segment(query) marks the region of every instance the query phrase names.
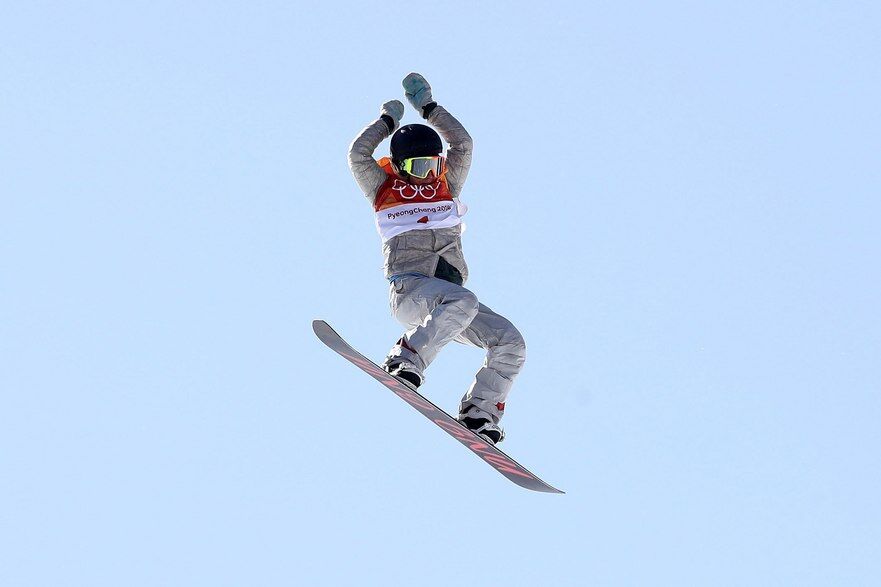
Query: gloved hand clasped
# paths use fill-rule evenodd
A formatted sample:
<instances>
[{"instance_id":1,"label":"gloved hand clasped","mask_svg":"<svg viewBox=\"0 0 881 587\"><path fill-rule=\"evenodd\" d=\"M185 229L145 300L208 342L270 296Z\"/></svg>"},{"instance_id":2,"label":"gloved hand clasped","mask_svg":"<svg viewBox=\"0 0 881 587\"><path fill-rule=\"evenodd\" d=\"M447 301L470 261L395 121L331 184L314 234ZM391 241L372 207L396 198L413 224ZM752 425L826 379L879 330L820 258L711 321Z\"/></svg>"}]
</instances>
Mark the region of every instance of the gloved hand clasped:
<instances>
[{"instance_id":1,"label":"gloved hand clasped","mask_svg":"<svg viewBox=\"0 0 881 587\"><path fill-rule=\"evenodd\" d=\"M402 102L398 100L393 100L383 104L381 110L380 117L384 119L389 126L389 132L393 132L399 125L404 113L404 106Z\"/></svg>"},{"instance_id":2,"label":"gloved hand clasped","mask_svg":"<svg viewBox=\"0 0 881 587\"><path fill-rule=\"evenodd\" d=\"M425 116L424 108L433 102L430 85L424 77L414 72L407 75L402 82L406 97L410 103L421 115Z\"/></svg>"}]
</instances>

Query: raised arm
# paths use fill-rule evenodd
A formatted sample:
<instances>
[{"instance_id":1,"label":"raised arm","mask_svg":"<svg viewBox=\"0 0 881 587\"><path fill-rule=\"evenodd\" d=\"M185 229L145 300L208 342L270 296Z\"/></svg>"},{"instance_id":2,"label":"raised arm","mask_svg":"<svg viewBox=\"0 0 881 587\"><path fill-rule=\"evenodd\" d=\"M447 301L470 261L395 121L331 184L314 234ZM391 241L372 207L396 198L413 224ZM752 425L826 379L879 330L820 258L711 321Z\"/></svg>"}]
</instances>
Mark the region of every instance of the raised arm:
<instances>
[{"instance_id":1,"label":"raised arm","mask_svg":"<svg viewBox=\"0 0 881 587\"><path fill-rule=\"evenodd\" d=\"M360 188L372 205L377 191L386 180L386 175L372 155L381 142L386 138L397 128L403 115L404 106L400 101L394 100L386 103L382 106L380 118L363 129L350 145L348 153L349 167Z\"/></svg>"},{"instance_id":2,"label":"raised arm","mask_svg":"<svg viewBox=\"0 0 881 587\"><path fill-rule=\"evenodd\" d=\"M473 148L472 139L461 123L441 106L436 105L427 115L427 121L437 129L449 146L446 157L446 173L447 183L452 195L458 197L466 179L471 165Z\"/></svg>"},{"instance_id":3,"label":"raised arm","mask_svg":"<svg viewBox=\"0 0 881 587\"><path fill-rule=\"evenodd\" d=\"M471 165L473 147L473 143L469 134L458 120L432 99L430 85L419 73L410 73L402 82L408 100L432 126L437 129L449 146L446 157L446 175L448 187L454 197L458 197L466 179Z\"/></svg>"}]
</instances>

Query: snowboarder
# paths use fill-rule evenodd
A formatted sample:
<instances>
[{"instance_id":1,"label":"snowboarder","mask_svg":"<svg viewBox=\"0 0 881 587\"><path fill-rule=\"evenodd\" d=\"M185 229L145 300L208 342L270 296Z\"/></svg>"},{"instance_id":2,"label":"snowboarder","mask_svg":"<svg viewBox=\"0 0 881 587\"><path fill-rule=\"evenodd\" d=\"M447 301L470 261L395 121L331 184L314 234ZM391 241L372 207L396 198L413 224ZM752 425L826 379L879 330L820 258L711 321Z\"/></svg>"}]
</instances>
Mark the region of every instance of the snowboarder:
<instances>
[{"instance_id":1,"label":"snowboarder","mask_svg":"<svg viewBox=\"0 0 881 587\"><path fill-rule=\"evenodd\" d=\"M392 314L408 329L392 348L381 367L389 373L417 388L424 382L424 373L441 349L452 340L486 349L486 361L460 403L458 421L495 444L505 438L500 423L511 384L523 365L526 357L524 339L511 322L478 301L477 296L463 286L469 275L461 247L462 217L468 209L458 200L472 161L472 139L459 121L432 99L431 87L421 74L411 73L402 80L406 98L430 125L412 124L399 127L405 107L398 99L383 103L379 118L361 131L349 148L349 165L356 181L374 209L376 226L381 236ZM372 155L381 142L391 135L390 156L376 161ZM435 127L450 146L443 157L443 143Z\"/></svg>"}]
</instances>

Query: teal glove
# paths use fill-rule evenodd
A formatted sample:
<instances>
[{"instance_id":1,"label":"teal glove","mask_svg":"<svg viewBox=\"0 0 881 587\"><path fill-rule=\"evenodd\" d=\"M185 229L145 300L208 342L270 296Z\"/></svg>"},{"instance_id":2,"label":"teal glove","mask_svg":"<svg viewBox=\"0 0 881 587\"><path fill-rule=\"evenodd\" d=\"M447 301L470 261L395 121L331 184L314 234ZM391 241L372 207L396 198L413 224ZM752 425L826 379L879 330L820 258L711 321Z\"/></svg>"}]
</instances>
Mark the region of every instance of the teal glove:
<instances>
[{"instance_id":1,"label":"teal glove","mask_svg":"<svg viewBox=\"0 0 881 587\"><path fill-rule=\"evenodd\" d=\"M430 85L422 75L414 72L407 75L402 82L405 92L405 96L413 107L421 114L423 114L423 108L433 102Z\"/></svg>"},{"instance_id":2,"label":"teal glove","mask_svg":"<svg viewBox=\"0 0 881 587\"><path fill-rule=\"evenodd\" d=\"M398 125L404 114L404 106L402 102L398 100L392 100L382 105L381 112L381 116L386 115L393 119L396 127Z\"/></svg>"},{"instance_id":3,"label":"teal glove","mask_svg":"<svg viewBox=\"0 0 881 587\"><path fill-rule=\"evenodd\" d=\"M398 100L392 100L382 105L380 117L387 125L390 133L394 132L399 125L404 113L404 105Z\"/></svg>"}]
</instances>

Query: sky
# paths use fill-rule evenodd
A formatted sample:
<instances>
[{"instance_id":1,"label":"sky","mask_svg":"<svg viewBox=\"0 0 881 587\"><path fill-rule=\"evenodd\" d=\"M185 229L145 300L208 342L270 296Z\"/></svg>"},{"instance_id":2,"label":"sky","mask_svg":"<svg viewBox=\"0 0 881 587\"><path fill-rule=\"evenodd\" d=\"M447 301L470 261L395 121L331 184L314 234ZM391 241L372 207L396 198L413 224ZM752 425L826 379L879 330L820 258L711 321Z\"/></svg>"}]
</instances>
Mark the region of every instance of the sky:
<instances>
[{"instance_id":1,"label":"sky","mask_svg":"<svg viewBox=\"0 0 881 587\"><path fill-rule=\"evenodd\" d=\"M449 585L849 585L881 585L881 278L880 6L874 2L448 2L435 4L248 2L6 2L0 25L0 579L4 586ZM404 100L401 79L412 70L429 79L435 99L459 119L474 138L475 154L462 199L469 207L463 244L471 275L467 285L482 301L514 322L527 340L529 358L507 401L505 451L566 495L535 494L512 484L384 388L323 346L311 332L312 319L325 319L366 356L380 361L403 328L392 319L372 212L347 170L346 147L388 99ZM424 394L451 412L484 359L481 350L451 344L428 370ZM403 123L421 121L409 105Z\"/></svg>"}]
</instances>

